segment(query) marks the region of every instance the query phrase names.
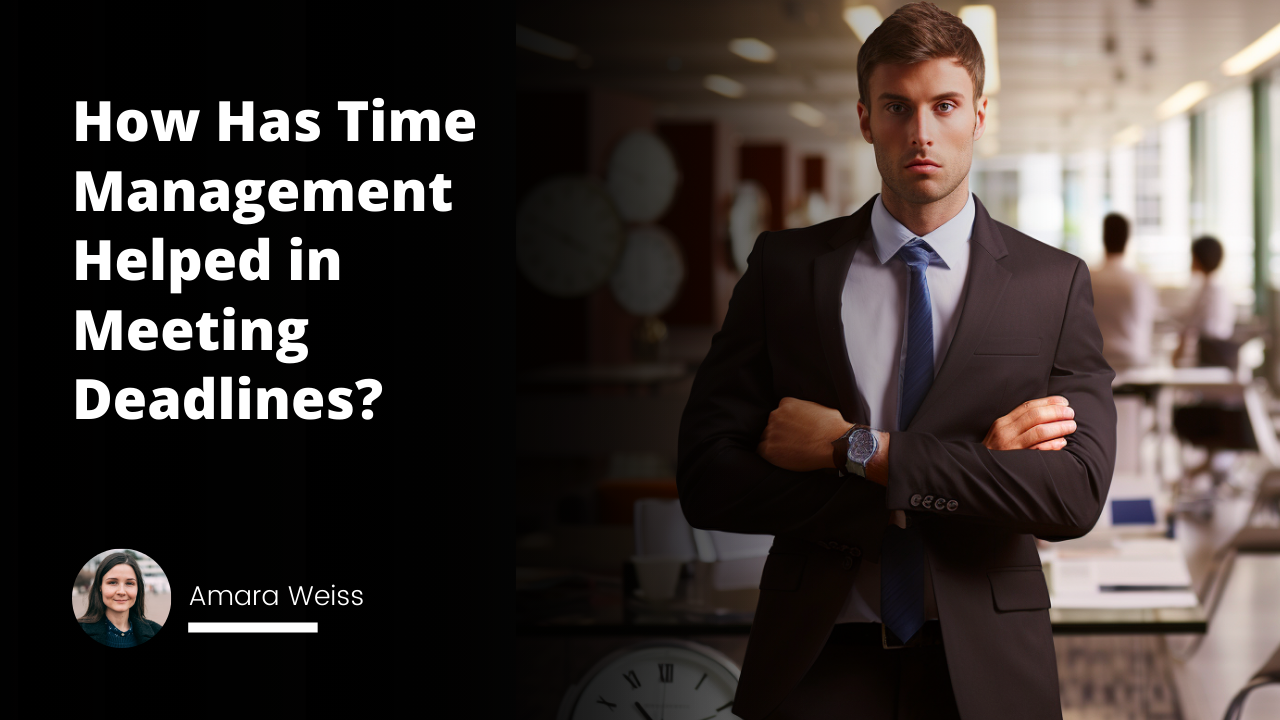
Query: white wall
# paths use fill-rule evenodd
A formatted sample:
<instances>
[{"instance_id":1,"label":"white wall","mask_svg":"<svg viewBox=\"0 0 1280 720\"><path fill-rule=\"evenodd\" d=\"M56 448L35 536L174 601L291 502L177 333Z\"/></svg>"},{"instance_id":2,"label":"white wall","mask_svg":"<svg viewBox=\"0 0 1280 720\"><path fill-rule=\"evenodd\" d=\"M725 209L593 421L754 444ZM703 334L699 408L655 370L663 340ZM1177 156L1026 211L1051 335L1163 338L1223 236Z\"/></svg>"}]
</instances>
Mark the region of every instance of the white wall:
<instances>
[{"instance_id":1,"label":"white wall","mask_svg":"<svg viewBox=\"0 0 1280 720\"><path fill-rule=\"evenodd\" d=\"M1090 150L1074 154L1068 159L1069 167L1079 172L1081 197L1080 198L1079 217L1075 218L1080 228L1080 255L1090 266L1102 262L1105 254L1102 239L1102 222L1106 212L1106 175L1107 153L1101 150Z\"/></svg>"},{"instance_id":2,"label":"white wall","mask_svg":"<svg viewBox=\"0 0 1280 720\"><path fill-rule=\"evenodd\" d=\"M1205 228L1224 245L1224 264L1219 270L1220 282L1232 289L1234 302L1251 304L1253 300L1253 194L1252 101L1248 85L1226 91L1207 101L1206 114L1207 129L1208 187Z\"/></svg>"},{"instance_id":3,"label":"white wall","mask_svg":"<svg viewBox=\"0 0 1280 720\"><path fill-rule=\"evenodd\" d=\"M1107 192L1107 203L1106 212L1116 212L1122 214L1133 223L1136 212L1136 197L1135 176L1136 160L1134 147L1130 145L1114 147L1110 150L1108 160L1109 181Z\"/></svg>"},{"instance_id":4,"label":"white wall","mask_svg":"<svg viewBox=\"0 0 1280 720\"><path fill-rule=\"evenodd\" d=\"M1054 247L1061 247L1063 240L1063 188L1062 184L1063 164L1062 155L1043 153L1022 155L1018 160L1018 230Z\"/></svg>"}]
</instances>

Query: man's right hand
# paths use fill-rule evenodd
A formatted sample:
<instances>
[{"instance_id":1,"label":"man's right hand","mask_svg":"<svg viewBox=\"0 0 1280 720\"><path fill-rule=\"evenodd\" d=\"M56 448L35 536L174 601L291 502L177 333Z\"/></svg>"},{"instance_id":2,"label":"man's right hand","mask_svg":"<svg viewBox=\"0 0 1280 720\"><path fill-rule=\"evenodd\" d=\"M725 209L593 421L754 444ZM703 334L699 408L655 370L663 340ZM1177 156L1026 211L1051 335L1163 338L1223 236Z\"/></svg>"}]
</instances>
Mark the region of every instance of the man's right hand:
<instances>
[{"instance_id":1,"label":"man's right hand","mask_svg":"<svg viewBox=\"0 0 1280 720\"><path fill-rule=\"evenodd\" d=\"M1012 450L1025 449L1060 450L1066 446L1066 437L1077 429L1074 419L1074 410L1068 406L1067 399L1059 395L1027 401L993 423L983 443L986 448L993 450Z\"/></svg>"}]
</instances>

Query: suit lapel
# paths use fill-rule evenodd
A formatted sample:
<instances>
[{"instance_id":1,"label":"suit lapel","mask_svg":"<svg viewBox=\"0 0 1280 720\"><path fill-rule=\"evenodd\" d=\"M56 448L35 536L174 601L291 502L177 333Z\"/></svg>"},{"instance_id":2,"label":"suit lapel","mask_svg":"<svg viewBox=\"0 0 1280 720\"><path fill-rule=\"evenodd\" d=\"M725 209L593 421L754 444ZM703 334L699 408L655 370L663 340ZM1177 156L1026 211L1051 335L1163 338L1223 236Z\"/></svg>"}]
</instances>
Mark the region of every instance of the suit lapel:
<instances>
[{"instance_id":1,"label":"suit lapel","mask_svg":"<svg viewBox=\"0 0 1280 720\"><path fill-rule=\"evenodd\" d=\"M970 245L970 260L959 322L938 373L921 406L912 420L911 426L915 426L935 408L950 387L963 378L966 366L983 335L992 314L998 306L1012 273L997 262L1009 254L997 226L975 194L976 211Z\"/></svg>"},{"instance_id":2,"label":"suit lapel","mask_svg":"<svg viewBox=\"0 0 1280 720\"><path fill-rule=\"evenodd\" d=\"M829 250L816 258L814 264L814 298L821 344L830 374L833 379L842 416L850 422L868 423L869 406L857 389L856 381L848 356L841 311L843 288L856 251L868 233L871 211L875 201L874 197L842 223L842 228L828 240Z\"/></svg>"}]
</instances>

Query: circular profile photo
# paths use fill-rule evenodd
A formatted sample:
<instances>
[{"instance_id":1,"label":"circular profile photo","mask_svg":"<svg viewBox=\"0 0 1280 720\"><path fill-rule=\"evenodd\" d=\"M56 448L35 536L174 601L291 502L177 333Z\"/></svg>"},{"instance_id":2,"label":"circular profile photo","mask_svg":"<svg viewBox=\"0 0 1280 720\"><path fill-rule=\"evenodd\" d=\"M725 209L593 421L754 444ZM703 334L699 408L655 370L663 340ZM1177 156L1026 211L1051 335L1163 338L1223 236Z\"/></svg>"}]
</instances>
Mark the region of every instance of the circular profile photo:
<instances>
[{"instance_id":1,"label":"circular profile photo","mask_svg":"<svg viewBox=\"0 0 1280 720\"><path fill-rule=\"evenodd\" d=\"M129 549L116 549L102 552L90 559L81 569L74 582L72 596L74 614L81 628L91 639L109 647L126 648L143 644L158 634L167 618L170 607L170 587L164 572L157 563L144 553Z\"/></svg>"}]
</instances>

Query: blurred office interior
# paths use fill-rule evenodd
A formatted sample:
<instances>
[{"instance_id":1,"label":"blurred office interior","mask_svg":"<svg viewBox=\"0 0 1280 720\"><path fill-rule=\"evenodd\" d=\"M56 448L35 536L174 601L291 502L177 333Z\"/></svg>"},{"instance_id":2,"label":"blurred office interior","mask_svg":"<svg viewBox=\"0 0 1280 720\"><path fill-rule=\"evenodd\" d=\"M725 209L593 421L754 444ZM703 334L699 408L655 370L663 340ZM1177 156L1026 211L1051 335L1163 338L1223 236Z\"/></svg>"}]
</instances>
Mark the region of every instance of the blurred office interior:
<instances>
[{"instance_id":1,"label":"blurred office interior","mask_svg":"<svg viewBox=\"0 0 1280 720\"><path fill-rule=\"evenodd\" d=\"M600 661L636 642L668 637L697 642L740 664L767 540L703 533L681 525L675 482L676 433L694 375L721 323L753 242L761 231L803 227L854 212L881 189L874 155L858 128L856 59L863 38L902 3L829 0L520 3L516 29L517 399L514 421L518 639L522 717L568 716L573 694ZM1280 646L1280 445L1276 437L1280 403L1280 4L1263 0L1013 0L977 6L938 2L973 28L986 53L987 130L975 146L969 186L995 219L1102 268L1104 216L1120 214L1130 231L1121 263L1154 287L1148 358L1117 370L1118 456L1111 498L1096 529L1083 539L1042 546L1066 718L1280 716L1280 685L1253 680ZM1234 308L1234 324L1213 354L1183 342L1205 278L1192 270L1192 241L1207 235L1219 241L1223 258L1213 277ZM1116 599L1067 581L1121 570L1154 577L1150 591ZM670 600L645 600L646 555L680 556L677 590Z\"/></svg>"}]
</instances>

